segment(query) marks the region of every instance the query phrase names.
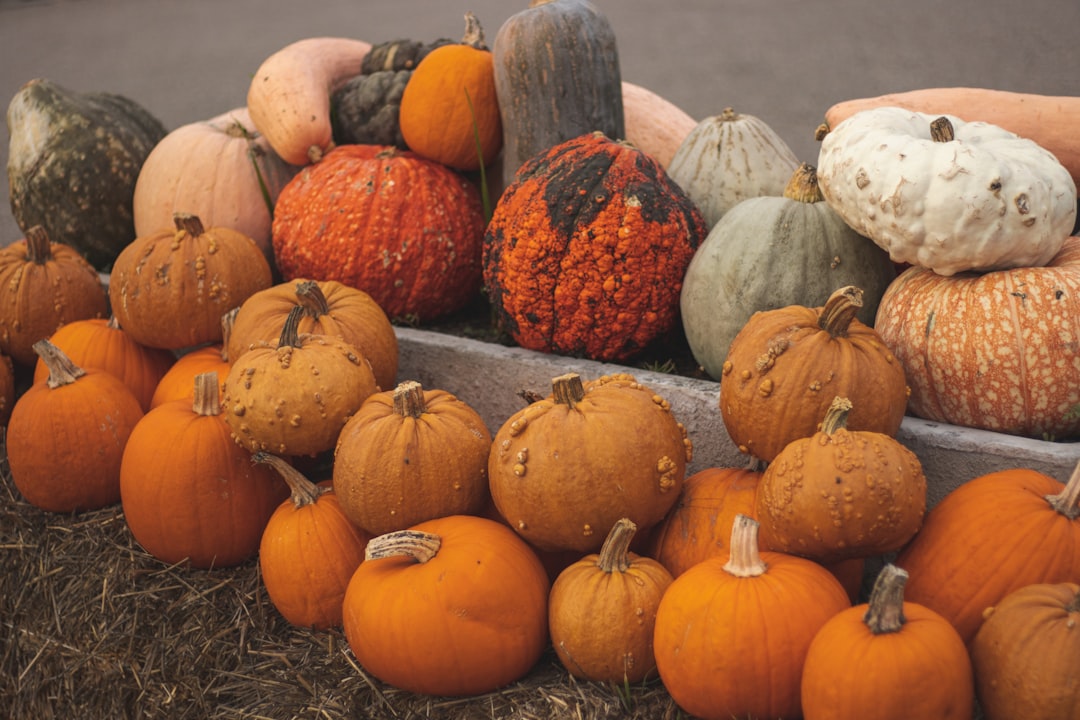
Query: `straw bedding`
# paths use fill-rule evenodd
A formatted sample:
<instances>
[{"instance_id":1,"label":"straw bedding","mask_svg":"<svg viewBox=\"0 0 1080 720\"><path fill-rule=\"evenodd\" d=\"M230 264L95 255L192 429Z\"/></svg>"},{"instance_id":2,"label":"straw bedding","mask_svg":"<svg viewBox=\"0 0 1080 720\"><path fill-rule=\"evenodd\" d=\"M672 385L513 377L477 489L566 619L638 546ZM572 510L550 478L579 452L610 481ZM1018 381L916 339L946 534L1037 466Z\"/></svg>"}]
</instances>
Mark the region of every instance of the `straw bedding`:
<instances>
[{"instance_id":1,"label":"straw bedding","mask_svg":"<svg viewBox=\"0 0 1080 720\"><path fill-rule=\"evenodd\" d=\"M127 529L120 506L74 515L45 514L25 502L15 488L3 463L0 482L0 715L14 720L60 718L274 718L456 718L646 718L656 720L683 716L657 679L627 688L578 681L564 671L550 649L526 678L490 694L468 698L427 697L406 693L379 682L357 665L340 630L318 632L292 627L277 614L262 586L256 560L235 568L204 571L165 565L140 549Z\"/></svg>"}]
</instances>

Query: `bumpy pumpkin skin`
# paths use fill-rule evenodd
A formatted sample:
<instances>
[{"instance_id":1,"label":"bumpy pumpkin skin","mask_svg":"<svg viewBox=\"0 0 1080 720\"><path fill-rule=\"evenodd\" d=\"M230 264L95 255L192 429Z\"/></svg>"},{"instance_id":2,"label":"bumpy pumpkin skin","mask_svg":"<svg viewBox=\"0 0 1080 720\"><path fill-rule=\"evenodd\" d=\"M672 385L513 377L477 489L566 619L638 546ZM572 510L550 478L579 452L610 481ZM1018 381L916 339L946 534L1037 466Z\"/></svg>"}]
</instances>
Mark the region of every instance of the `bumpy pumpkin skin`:
<instances>
[{"instance_id":1,"label":"bumpy pumpkin skin","mask_svg":"<svg viewBox=\"0 0 1080 720\"><path fill-rule=\"evenodd\" d=\"M971 655L976 677L976 689L983 715L988 720L1010 720L1014 718L1029 720L1054 720L1077 717L1080 712L1080 696L1076 691L1076 668L1080 660L1080 638L1075 629L1080 620L1080 586L1073 582L1033 584L1015 591L984 613L985 619L971 645Z\"/></svg>"},{"instance_id":2,"label":"bumpy pumpkin skin","mask_svg":"<svg viewBox=\"0 0 1080 720\"><path fill-rule=\"evenodd\" d=\"M903 368L876 331L854 317L861 302L861 290L851 287L836 290L821 308L795 305L754 314L734 338L720 375L720 409L726 429L738 449L768 463L792 440L814 434L834 397L848 397L855 407L848 418L848 429L874 431L895 437L906 411L908 391Z\"/></svg>"},{"instance_id":3,"label":"bumpy pumpkin skin","mask_svg":"<svg viewBox=\"0 0 1080 720\"><path fill-rule=\"evenodd\" d=\"M775 309L794 304L814 307L822 305L835 289L852 284L863 290L863 303L856 316L864 324L873 325L880 298L897 274L886 252L850 228L821 197L814 168L804 163L796 170L782 195L750 197L737 202L715 223L686 270L680 301L682 325L695 359L713 379L719 379L732 340L754 312Z\"/></svg>"},{"instance_id":4,"label":"bumpy pumpkin skin","mask_svg":"<svg viewBox=\"0 0 1080 720\"><path fill-rule=\"evenodd\" d=\"M82 255L73 247L51 241L43 227L36 226L27 230L27 237L0 249L0 287L4 288L0 310L0 351L10 357L19 366L32 368L39 358L32 348L34 343L50 336L61 326L74 320L105 317L108 313L107 293L99 275Z\"/></svg>"},{"instance_id":5,"label":"bumpy pumpkin skin","mask_svg":"<svg viewBox=\"0 0 1080 720\"><path fill-rule=\"evenodd\" d=\"M909 412L925 419L1031 437L1070 438L1080 433L1080 359L1074 349L1080 333L1080 237L1069 237L1059 253L1046 266L946 277L921 268L906 269L884 293L878 311L875 327L904 368L911 390Z\"/></svg>"},{"instance_id":6,"label":"bumpy pumpkin skin","mask_svg":"<svg viewBox=\"0 0 1080 720\"><path fill-rule=\"evenodd\" d=\"M135 237L132 200L138 174L150 151L167 134L164 125L144 108L124 96L107 93L73 91L40 77L25 84L12 99L7 109L7 125L10 135L8 166L13 217L24 232L36 224L44 227L53 241L74 247L98 271L107 271L120 251Z\"/></svg>"},{"instance_id":7,"label":"bumpy pumpkin skin","mask_svg":"<svg viewBox=\"0 0 1080 720\"><path fill-rule=\"evenodd\" d=\"M626 129L622 96L622 79L615 33L606 15L589 0L534 0L529 6L506 19L498 31L492 45L496 90L504 138L502 169L504 188L512 183L519 168L534 156L554 146L586 133L600 132L613 139L625 139Z\"/></svg>"},{"instance_id":8,"label":"bumpy pumpkin skin","mask_svg":"<svg viewBox=\"0 0 1080 720\"><path fill-rule=\"evenodd\" d=\"M281 193L275 208L273 242L276 264L284 279L311 278L336 281L367 292L390 317L429 320L460 309L480 292L484 216L478 189L454 170L408 152L382 146L353 145L334 148L318 163L300 172Z\"/></svg>"},{"instance_id":9,"label":"bumpy pumpkin skin","mask_svg":"<svg viewBox=\"0 0 1080 720\"><path fill-rule=\"evenodd\" d=\"M609 361L627 360L673 327L677 321L679 296L685 270L707 231L700 212L653 158L626 144L610 140L602 134L590 133L559 144L527 162L500 198L487 229L484 246L484 282L500 324L522 348Z\"/></svg>"},{"instance_id":10,"label":"bumpy pumpkin skin","mask_svg":"<svg viewBox=\"0 0 1080 720\"><path fill-rule=\"evenodd\" d=\"M109 284L111 307L119 323L137 342L150 347L178 350L223 340L222 316L256 292L272 285L272 273L269 263L252 238L226 227L205 227L197 216L178 214L174 216L175 227L135 239L117 256Z\"/></svg>"},{"instance_id":11,"label":"bumpy pumpkin skin","mask_svg":"<svg viewBox=\"0 0 1080 720\"><path fill-rule=\"evenodd\" d=\"M494 435L488 469L492 497L501 516L530 543L543 550L575 550L585 553L598 551L611 527L621 518L631 519L643 533L660 521L677 500L684 483L686 465L692 457L692 448L684 427L674 418L668 402L626 374L605 376L583 384L572 374L554 380L554 393L512 415Z\"/></svg>"},{"instance_id":12,"label":"bumpy pumpkin skin","mask_svg":"<svg viewBox=\"0 0 1080 720\"><path fill-rule=\"evenodd\" d=\"M424 389L418 382L406 381L393 390L372 394L346 422L338 437L334 453L333 484L342 509L355 525L374 535L400 530L438 517L463 514L481 515L489 500L487 465L492 439L480 415L466 403L442 389Z\"/></svg>"},{"instance_id":13,"label":"bumpy pumpkin skin","mask_svg":"<svg viewBox=\"0 0 1080 720\"><path fill-rule=\"evenodd\" d=\"M465 697L488 692L523 677L535 664L548 644L547 603L550 584L545 569L533 550L512 531L494 520L471 516L448 516L414 526L407 533L435 535L441 542L434 556L422 563L408 556L367 557L354 574L345 595L343 624L346 637L358 662L369 672L392 686L416 693Z\"/></svg>"}]
</instances>

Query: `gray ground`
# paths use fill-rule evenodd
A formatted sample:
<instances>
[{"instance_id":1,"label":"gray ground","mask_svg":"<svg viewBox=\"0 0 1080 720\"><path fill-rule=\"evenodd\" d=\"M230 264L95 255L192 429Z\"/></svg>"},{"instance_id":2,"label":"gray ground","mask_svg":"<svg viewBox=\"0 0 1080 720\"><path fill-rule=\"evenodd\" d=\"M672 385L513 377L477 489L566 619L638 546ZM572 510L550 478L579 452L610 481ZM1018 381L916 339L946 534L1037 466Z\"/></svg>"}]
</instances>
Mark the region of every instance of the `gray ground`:
<instances>
[{"instance_id":1,"label":"gray ground","mask_svg":"<svg viewBox=\"0 0 1080 720\"><path fill-rule=\"evenodd\" d=\"M728 107L763 118L805 161L816 163L817 144L812 137L826 107L839 100L919 87L964 85L1057 95L1080 95L1080 0L976 0L884 2L861 0L593 0L609 18L617 35L623 78L660 93L700 120ZM78 91L106 91L126 95L150 110L170 129L244 105L250 77L264 58L295 39L323 35L354 37L372 42L407 37L423 40L460 36L465 10L476 12L492 41L503 20L527 5L525 0L19 0L0 0L0 96L4 108L23 82L41 76ZM7 202L0 202L0 246L21 237ZM3 132L0 159L7 166L7 132ZM8 196L6 174L0 180L0 194Z\"/></svg>"}]
</instances>

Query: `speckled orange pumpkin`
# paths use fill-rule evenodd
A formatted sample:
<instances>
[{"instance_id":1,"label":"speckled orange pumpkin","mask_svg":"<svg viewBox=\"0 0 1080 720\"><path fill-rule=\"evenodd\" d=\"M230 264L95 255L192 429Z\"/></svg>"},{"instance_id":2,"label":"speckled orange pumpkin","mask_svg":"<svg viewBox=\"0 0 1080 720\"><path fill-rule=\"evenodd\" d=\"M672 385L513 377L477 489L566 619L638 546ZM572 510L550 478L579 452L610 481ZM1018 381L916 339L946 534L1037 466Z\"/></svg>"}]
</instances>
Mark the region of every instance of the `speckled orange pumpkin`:
<instances>
[{"instance_id":1,"label":"speckled orange pumpkin","mask_svg":"<svg viewBox=\"0 0 1080 720\"><path fill-rule=\"evenodd\" d=\"M390 318L407 317L428 320L457 310L480 293L481 279L480 262L485 220L477 186L444 165L392 147L372 145L341 145L326 154L319 162L305 168L282 190L275 207L272 240L276 263L284 279L308 278L337 281L368 293Z\"/></svg>"},{"instance_id":2,"label":"speckled orange pumpkin","mask_svg":"<svg viewBox=\"0 0 1080 720\"><path fill-rule=\"evenodd\" d=\"M924 268L908 268L888 288L879 305L875 327L903 366L912 390L908 410L921 418L964 426L1033 437L1069 438L1080 433L1080 355L1075 351L1080 333L1080 237L1070 237L1049 265L944 277Z\"/></svg>"},{"instance_id":3,"label":"speckled orange pumpkin","mask_svg":"<svg viewBox=\"0 0 1080 720\"><path fill-rule=\"evenodd\" d=\"M499 199L484 240L484 281L500 324L523 348L614 361L629 359L674 326L676 321L683 276L695 250L707 234L701 213L654 159L629 145L593 132L564 142L526 162Z\"/></svg>"}]
</instances>

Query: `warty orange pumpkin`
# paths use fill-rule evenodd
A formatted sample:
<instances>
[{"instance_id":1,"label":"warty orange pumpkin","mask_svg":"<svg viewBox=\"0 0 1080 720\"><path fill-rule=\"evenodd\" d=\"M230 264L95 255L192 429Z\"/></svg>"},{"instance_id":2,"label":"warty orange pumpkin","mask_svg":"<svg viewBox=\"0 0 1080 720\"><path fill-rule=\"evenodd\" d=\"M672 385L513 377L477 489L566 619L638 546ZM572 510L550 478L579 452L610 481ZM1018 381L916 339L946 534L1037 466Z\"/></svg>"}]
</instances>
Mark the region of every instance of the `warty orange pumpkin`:
<instances>
[{"instance_id":1,"label":"warty orange pumpkin","mask_svg":"<svg viewBox=\"0 0 1080 720\"><path fill-rule=\"evenodd\" d=\"M634 147L591 132L556 145L526 162L498 201L485 236L483 252L484 283L499 324L522 348L616 362L629 359L676 325L683 277L694 252L707 233L700 212L657 162Z\"/></svg>"}]
</instances>

